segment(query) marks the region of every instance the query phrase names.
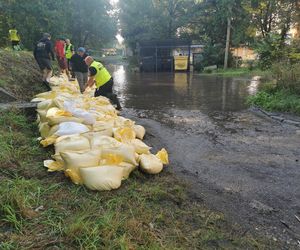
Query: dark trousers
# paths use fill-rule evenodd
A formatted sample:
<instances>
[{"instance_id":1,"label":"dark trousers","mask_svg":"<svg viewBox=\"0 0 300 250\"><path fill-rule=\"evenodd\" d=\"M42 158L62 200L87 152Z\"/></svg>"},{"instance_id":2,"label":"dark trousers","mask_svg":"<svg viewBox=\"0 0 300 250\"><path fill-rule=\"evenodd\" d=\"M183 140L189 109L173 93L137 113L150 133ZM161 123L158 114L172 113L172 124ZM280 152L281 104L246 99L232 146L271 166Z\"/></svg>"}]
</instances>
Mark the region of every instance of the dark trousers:
<instances>
[{"instance_id":1,"label":"dark trousers","mask_svg":"<svg viewBox=\"0 0 300 250\"><path fill-rule=\"evenodd\" d=\"M70 73L72 78L75 78L75 74L73 70L72 71L71 63L71 59L67 59L67 62L68 70Z\"/></svg>"},{"instance_id":2,"label":"dark trousers","mask_svg":"<svg viewBox=\"0 0 300 250\"><path fill-rule=\"evenodd\" d=\"M121 109L121 106L119 101L117 95L113 93L113 86L114 82L112 77L108 82L96 89L94 95L95 97L100 96L104 96L110 99L112 103L117 105L117 109Z\"/></svg>"}]
</instances>

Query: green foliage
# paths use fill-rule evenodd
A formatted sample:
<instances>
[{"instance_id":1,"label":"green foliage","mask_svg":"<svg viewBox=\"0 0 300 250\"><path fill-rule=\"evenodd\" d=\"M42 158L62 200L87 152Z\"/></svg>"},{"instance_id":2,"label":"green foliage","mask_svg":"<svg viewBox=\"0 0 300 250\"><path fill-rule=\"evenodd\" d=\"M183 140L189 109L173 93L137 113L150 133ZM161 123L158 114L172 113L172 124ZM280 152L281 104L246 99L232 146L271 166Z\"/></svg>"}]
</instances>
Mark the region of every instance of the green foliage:
<instances>
[{"instance_id":1,"label":"green foliage","mask_svg":"<svg viewBox=\"0 0 300 250\"><path fill-rule=\"evenodd\" d=\"M0 18L0 30L2 35L0 41L0 46L4 46L7 43L8 31L14 24L21 36L21 41L27 49L32 49L35 42L40 39L43 33L47 32L51 33L54 39L59 37L72 38L74 45L82 45L88 43L93 46L102 45L114 38L116 31L116 23L113 18L109 13L112 8L107 0L50 0L24 1L11 0L9 1L1 1L0 6L1 13Z\"/></svg>"},{"instance_id":2,"label":"green foliage","mask_svg":"<svg viewBox=\"0 0 300 250\"><path fill-rule=\"evenodd\" d=\"M292 64L284 62L274 63L271 70L274 78L276 80L277 88L282 89L289 89L295 92L296 93L300 94L300 63Z\"/></svg>"},{"instance_id":3,"label":"green foliage","mask_svg":"<svg viewBox=\"0 0 300 250\"><path fill-rule=\"evenodd\" d=\"M289 89L277 89L271 88L273 89L270 89L258 92L256 95L249 98L249 102L250 104L259 106L269 111L274 111L287 112L294 113L300 115L300 95L295 94L295 92Z\"/></svg>"},{"instance_id":4,"label":"green foliage","mask_svg":"<svg viewBox=\"0 0 300 250\"><path fill-rule=\"evenodd\" d=\"M263 38L256 43L256 52L258 53L259 59L259 67L264 70L267 69L271 68L272 64L272 63L277 62L283 58L287 56L287 50L284 46L283 48L281 38L279 35L271 34Z\"/></svg>"}]
</instances>

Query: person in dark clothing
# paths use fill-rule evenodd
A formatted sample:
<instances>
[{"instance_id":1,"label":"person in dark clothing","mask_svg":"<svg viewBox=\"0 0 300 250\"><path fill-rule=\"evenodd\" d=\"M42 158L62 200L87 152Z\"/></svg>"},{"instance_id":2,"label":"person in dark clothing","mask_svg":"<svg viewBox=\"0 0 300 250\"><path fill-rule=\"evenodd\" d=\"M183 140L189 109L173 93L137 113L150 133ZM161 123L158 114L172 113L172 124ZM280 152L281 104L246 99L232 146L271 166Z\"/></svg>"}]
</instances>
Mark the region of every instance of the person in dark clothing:
<instances>
[{"instance_id":1,"label":"person in dark clothing","mask_svg":"<svg viewBox=\"0 0 300 250\"><path fill-rule=\"evenodd\" d=\"M51 35L47 33L45 33L42 39L37 42L34 49L34 57L43 73L43 79L42 77L43 82L45 85L49 90L51 89L49 83L50 78L52 75L52 68L51 59L55 61L51 40Z\"/></svg>"},{"instance_id":2,"label":"person in dark clothing","mask_svg":"<svg viewBox=\"0 0 300 250\"><path fill-rule=\"evenodd\" d=\"M81 93L85 92L84 91L84 87L87 81L88 77L88 67L85 62L84 60L87 56L85 48L81 47L77 49L77 53L72 56L70 61L72 70L73 70L78 82L80 89Z\"/></svg>"}]
</instances>

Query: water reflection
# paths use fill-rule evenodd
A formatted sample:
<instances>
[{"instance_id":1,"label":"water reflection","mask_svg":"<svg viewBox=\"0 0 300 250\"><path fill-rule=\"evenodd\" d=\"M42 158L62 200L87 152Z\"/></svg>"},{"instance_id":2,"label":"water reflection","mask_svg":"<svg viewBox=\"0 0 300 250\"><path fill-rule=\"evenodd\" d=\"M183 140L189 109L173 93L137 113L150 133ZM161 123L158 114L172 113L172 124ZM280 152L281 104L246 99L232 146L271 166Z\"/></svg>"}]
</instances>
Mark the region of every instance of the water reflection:
<instances>
[{"instance_id":1,"label":"water reflection","mask_svg":"<svg viewBox=\"0 0 300 250\"><path fill-rule=\"evenodd\" d=\"M256 94L256 93L258 89L258 87L260 83L260 78L259 76L256 76L252 77L250 84L248 87L248 91L249 95L252 95Z\"/></svg>"},{"instance_id":2,"label":"water reflection","mask_svg":"<svg viewBox=\"0 0 300 250\"><path fill-rule=\"evenodd\" d=\"M115 84L115 89L118 93L124 106L137 109L150 109L157 110L173 108L181 109L200 110L204 112L217 111L235 111L247 108L245 102L248 95L255 93L259 84L259 79L255 78L251 79L237 78L225 78L214 76L201 76L196 74L182 73L138 73L128 72L122 64L109 69L115 73L113 73Z\"/></svg>"}]
</instances>

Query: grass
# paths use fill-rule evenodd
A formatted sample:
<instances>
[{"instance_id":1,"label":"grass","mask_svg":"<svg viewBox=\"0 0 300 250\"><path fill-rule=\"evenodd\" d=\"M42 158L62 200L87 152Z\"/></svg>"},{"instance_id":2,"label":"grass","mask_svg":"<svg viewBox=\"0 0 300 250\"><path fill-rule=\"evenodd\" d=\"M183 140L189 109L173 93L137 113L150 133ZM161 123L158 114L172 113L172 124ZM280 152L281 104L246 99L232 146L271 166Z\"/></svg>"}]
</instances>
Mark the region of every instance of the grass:
<instances>
[{"instance_id":1,"label":"grass","mask_svg":"<svg viewBox=\"0 0 300 250\"><path fill-rule=\"evenodd\" d=\"M249 104L261 107L268 111L275 111L291 113L295 114L300 115L300 95L296 91L291 88L279 88L269 84L267 84L263 90L259 91L256 95L252 96L248 99Z\"/></svg>"},{"instance_id":2,"label":"grass","mask_svg":"<svg viewBox=\"0 0 300 250\"><path fill-rule=\"evenodd\" d=\"M41 73L33 57L32 52L22 51L0 50L0 86L16 96L18 100L28 101L31 97L40 92L46 91L45 87L41 84Z\"/></svg>"},{"instance_id":3,"label":"grass","mask_svg":"<svg viewBox=\"0 0 300 250\"><path fill-rule=\"evenodd\" d=\"M0 249L171 249L274 249L273 243L245 232L241 228L229 224L221 213L207 209L203 203L189 196L188 187L167 171L155 176L151 176L135 171L129 179L125 181L120 189L108 192L97 192L89 191L85 187L73 185L62 173L47 173L41 162L50 157L51 150L46 150L40 147L35 139L38 137L36 125L18 111L12 110L8 112L0 112L0 242Z\"/></svg>"},{"instance_id":4,"label":"grass","mask_svg":"<svg viewBox=\"0 0 300 250\"><path fill-rule=\"evenodd\" d=\"M258 75L263 77L264 78L269 78L270 73L267 71L262 71L258 69L250 70L247 68L230 68L225 70L223 69L218 69L207 72L200 73L200 75L212 75L228 77L245 76L256 76Z\"/></svg>"}]
</instances>

